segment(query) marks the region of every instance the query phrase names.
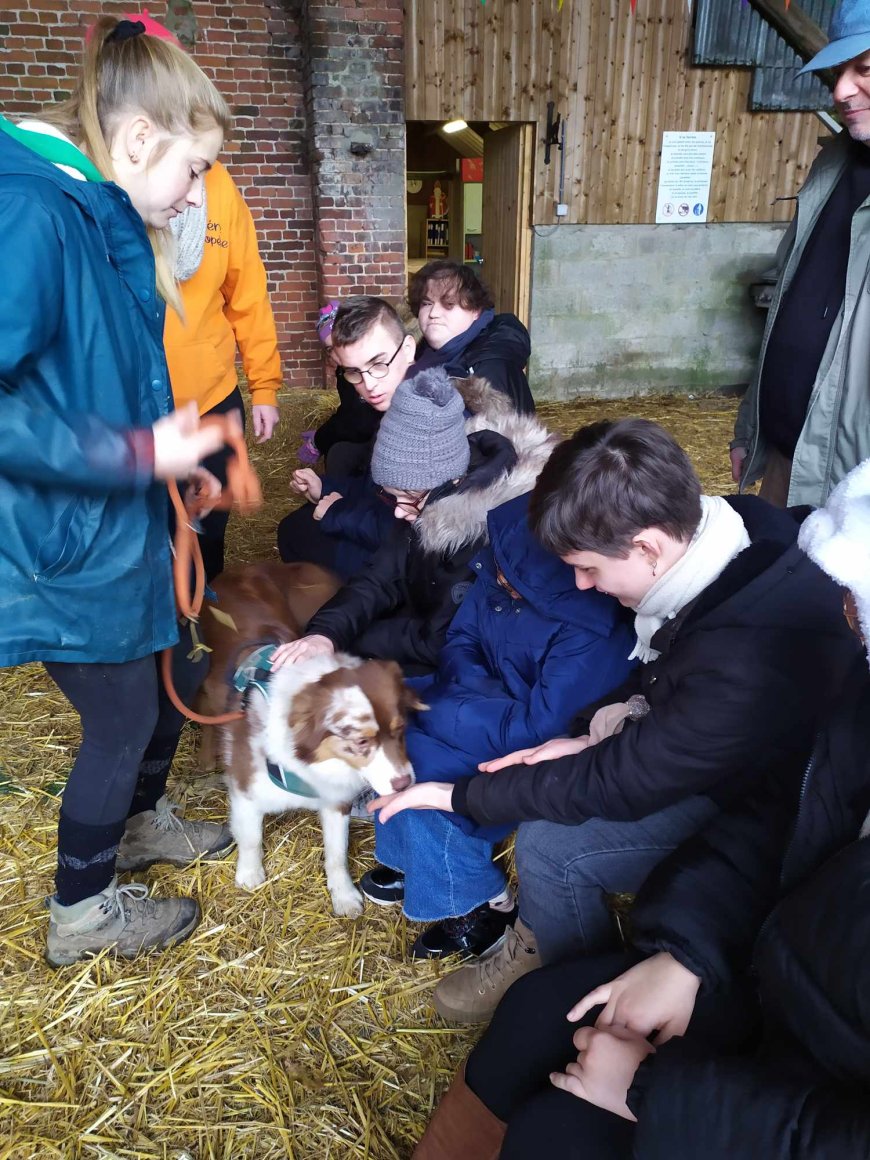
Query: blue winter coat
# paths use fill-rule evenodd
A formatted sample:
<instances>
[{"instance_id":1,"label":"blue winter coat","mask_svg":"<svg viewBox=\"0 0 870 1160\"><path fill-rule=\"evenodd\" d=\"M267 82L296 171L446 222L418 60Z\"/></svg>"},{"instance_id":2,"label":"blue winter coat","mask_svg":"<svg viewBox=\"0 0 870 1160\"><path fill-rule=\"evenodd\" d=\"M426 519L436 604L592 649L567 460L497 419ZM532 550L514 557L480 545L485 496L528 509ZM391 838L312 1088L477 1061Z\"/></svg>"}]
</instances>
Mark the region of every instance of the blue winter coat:
<instances>
[{"instance_id":1,"label":"blue winter coat","mask_svg":"<svg viewBox=\"0 0 870 1160\"><path fill-rule=\"evenodd\" d=\"M153 257L142 221L124 192L112 183L78 181L0 130L0 227L5 275L0 284L0 666L32 661L123 662L159 650L178 639L172 594L166 488L154 482L151 465L131 431L149 427L170 408L169 380L162 343L164 309L156 294Z\"/></svg>"},{"instance_id":2,"label":"blue winter coat","mask_svg":"<svg viewBox=\"0 0 870 1160\"><path fill-rule=\"evenodd\" d=\"M413 682L430 710L417 714L407 734L408 753L418 780L454 781L476 775L478 763L567 733L571 718L583 704L603 696L626 678L632 666L627 658L635 643L634 633L616 601L593 590L578 591L571 568L542 549L529 530L526 517L529 495L523 495L489 512L489 545L471 561L477 578L452 621L435 677ZM516 601L497 581L497 566L521 599ZM483 832L468 818L455 817L457 823L470 832Z\"/></svg>"}]
</instances>

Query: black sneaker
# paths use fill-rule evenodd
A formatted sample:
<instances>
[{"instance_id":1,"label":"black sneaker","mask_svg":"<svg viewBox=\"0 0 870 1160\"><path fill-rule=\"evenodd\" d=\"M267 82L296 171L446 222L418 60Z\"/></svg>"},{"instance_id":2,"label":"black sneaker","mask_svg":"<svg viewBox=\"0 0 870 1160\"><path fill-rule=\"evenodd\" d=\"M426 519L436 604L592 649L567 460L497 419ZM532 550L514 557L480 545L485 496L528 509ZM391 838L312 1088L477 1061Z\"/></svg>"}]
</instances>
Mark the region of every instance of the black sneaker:
<instances>
[{"instance_id":1,"label":"black sneaker","mask_svg":"<svg viewBox=\"0 0 870 1160\"><path fill-rule=\"evenodd\" d=\"M384 866L377 866L362 876L358 884L360 890L366 898L379 905L385 906L397 904L403 901L405 892L404 881L404 875L400 872Z\"/></svg>"},{"instance_id":2,"label":"black sneaker","mask_svg":"<svg viewBox=\"0 0 870 1160\"><path fill-rule=\"evenodd\" d=\"M497 950L501 943L508 927L513 925L518 915L518 906L509 911L499 910L485 904L464 916L444 920L427 927L412 946L411 956L415 958L441 958L456 954L466 957L483 958Z\"/></svg>"}]
</instances>

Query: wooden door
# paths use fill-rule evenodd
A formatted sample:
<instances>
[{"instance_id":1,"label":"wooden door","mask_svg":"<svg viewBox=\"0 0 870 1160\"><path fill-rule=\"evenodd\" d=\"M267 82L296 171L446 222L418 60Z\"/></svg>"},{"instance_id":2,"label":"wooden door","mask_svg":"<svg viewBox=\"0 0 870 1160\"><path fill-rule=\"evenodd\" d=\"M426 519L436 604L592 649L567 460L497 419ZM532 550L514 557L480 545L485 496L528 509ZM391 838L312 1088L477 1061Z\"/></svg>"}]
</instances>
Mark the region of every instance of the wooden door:
<instances>
[{"instance_id":1,"label":"wooden door","mask_svg":"<svg viewBox=\"0 0 870 1160\"><path fill-rule=\"evenodd\" d=\"M484 262L482 274L494 297L497 311L514 313L524 324L528 325L531 272L531 212L534 127L531 123L509 125L484 136L483 224L482 229Z\"/></svg>"}]
</instances>

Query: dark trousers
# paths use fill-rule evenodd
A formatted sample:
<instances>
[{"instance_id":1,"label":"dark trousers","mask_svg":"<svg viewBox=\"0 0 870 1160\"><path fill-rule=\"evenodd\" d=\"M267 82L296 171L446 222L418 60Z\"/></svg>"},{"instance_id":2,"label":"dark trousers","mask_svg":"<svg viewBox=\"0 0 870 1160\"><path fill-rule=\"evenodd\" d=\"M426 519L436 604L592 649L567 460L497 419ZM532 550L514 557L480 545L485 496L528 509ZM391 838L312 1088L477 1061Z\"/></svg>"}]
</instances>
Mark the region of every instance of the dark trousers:
<instances>
[{"instance_id":1,"label":"dark trousers","mask_svg":"<svg viewBox=\"0 0 870 1160\"><path fill-rule=\"evenodd\" d=\"M577 1026L594 1023L601 1009L595 1008L578 1025L567 1022L566 1013L585 994L622 973L639 959L630 953L617 953L543 967L518 980L507 992L485 1034L468 1058L465 1075L467 1086L507 1127L500 1160L526 1160L537 1155L552 1160L627 1160L632 1156L633 1123L553 1087L548 1078L551 1071L561 1071L578 1055L572 1041ZM701 1039L713 1049L731 1047L746 1041L756 1029L755 1007L743 997L718 995L711 998L699 997L688 1034Z\"/></svg>"},{"instance_id":2,"label":"dark trousers","mask_svg":"<svg viewBox=\"0 0 870 1160\"><path fill-rule=\"evenodd\" d=\"M58 834L57 895L64 906L99 893L113 878L118 844L130 816L153 807L163 794L185 718L170 703L158 671L158 656L153 655L120 664L87 664L45 663L47 672L81 717L82 740L62 797ZM188 706L208 673L207 658L194 663L187 656L193 644L187 628L173 651L173 678L178 693Z\"/></svg>"},{"instance_id":3,"label":"dark trousers","mask_svg":"<svg viewBox=\"0 0 870 1160\"><path fill-rule=\"evenodd\" d=\"M771 445L768 449L764 472L759 489L758 495L777 507L784 508L788 507L788 495L793 461Z\"/></svg>"},{"instance_id":4,"label":"dark trousers","mask_svg":"<svg viewBox=\"0 0 870 1160\"><path fill-rule=\"evenodd\" d=\"M225 538L230 512L216 509L200 520L201 530L198 537L205 570L206 580L210 582L223 571L225 560ZM227 482L227 465L231 452L225 447L203 461L203 467L216 476L225 488ZM240 391L237 386L230 395L208 411L208 415L225 414L233 410L239 410L243 426L245 422L244 402Z\"/></svg>"}]
</instances>

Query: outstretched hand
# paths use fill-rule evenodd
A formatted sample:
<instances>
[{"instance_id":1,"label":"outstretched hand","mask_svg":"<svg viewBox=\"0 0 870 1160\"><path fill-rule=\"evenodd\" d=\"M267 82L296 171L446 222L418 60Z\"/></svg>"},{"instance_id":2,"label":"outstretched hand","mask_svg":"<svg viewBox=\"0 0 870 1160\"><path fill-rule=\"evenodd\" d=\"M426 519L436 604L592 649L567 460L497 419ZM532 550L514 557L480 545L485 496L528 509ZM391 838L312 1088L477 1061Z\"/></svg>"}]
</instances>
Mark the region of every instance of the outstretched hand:
<instances>
[{"instance_id":1,"label":"outstretched hand","mask_svg":"<svg viewBox=\"0 0 870 1160\"><path fill-rule=\"evenodd\" d=\"M343 499L343 495L337 491L333 491L322 497L316 505L312 514L315 521L320 521L329 509L334 503Z\"/></svg>"},{"instance_id":2,"label":"outstretched hand","mask_svg":"<svg viewBox=\"0 0 870 1160\"><path fill-rule=\"evenodd\" d=\"M538 746L519 750L500 758L483 762L478 765L480 772L493 773L510 766L520 764L533 764L574 754L581 752L591 744L589 736L575 738L559 738L553 739Z\"/></svg>"},{"instance_id":3,"label":"outstretched hand","mask_svg":"<svg viewBox=\"0 0 870 1160\"><path fill-rule=\"evenodd\" d=\"M384 795L374 799L366 807L370 814L380 810L378 821L385 823L396 814L407 809L435 809L452 812L452 797L453 785L449 783L423 782L414 785L396 794Z\"/></svg>"},{"instance_id":4,"label":"outstretched hand","mask_svg":"<svg viewBox=\"0 0 870 1160\"><path fill-rule=\"evenodd\" d=\"M321 635L313 634L309 636L304 636L294 641L278 646L272 656L271 667L273 672L289 663L297 663L315 656L334 653L335 649L334 643L328 638Z\"/></svg>"},{"instance_id":5,"label":"outstretched hand","mask_svg":"<svg viewBox=\"0 0 870 1160\"><path fill-rule=\"evenodd\" d=\"M322 498L322 480L312 468L302 468L294 471L291 476L291 489L300 494L310 502L315 504Z\"/></svg>"},{"instance_id":6,"label":"outstretched hand","mask_svg":"<svg viewBox=\"0 0 870 1160\"><path fill-rule=\"evenodd\" d=\"M573 1040L579 1051L576 1062L569 1063L563 1073L555 1072L550 1075L551 1084L557 1087L623 1118L636 1121L627 1104L627 1096L639 1064L656 1049L644 1039L634 1036L622 1029L603 1031L589 1026L579 1029Z\"/></svg>"},{"instance_id":7,"label":"outstretched hand","mask_svg":"<svg viewBox=\"0 0 870 1160\"><path fill-rule=\"evenodd\" d=\"M667 952L660 952L631 968L615 979L591 991L568 1012L567 1017L570 1022L577 1022L594 1007L604 1005L595 1025L600 1030L615 1031L621 1028L643 1039L657 1031L656 1044L660 1045L675 1037L683 1036L691 1019L701 980ZM580 1028L575 1036L575 1046L585 1028Z\"/></svg>"}]
</instances>

